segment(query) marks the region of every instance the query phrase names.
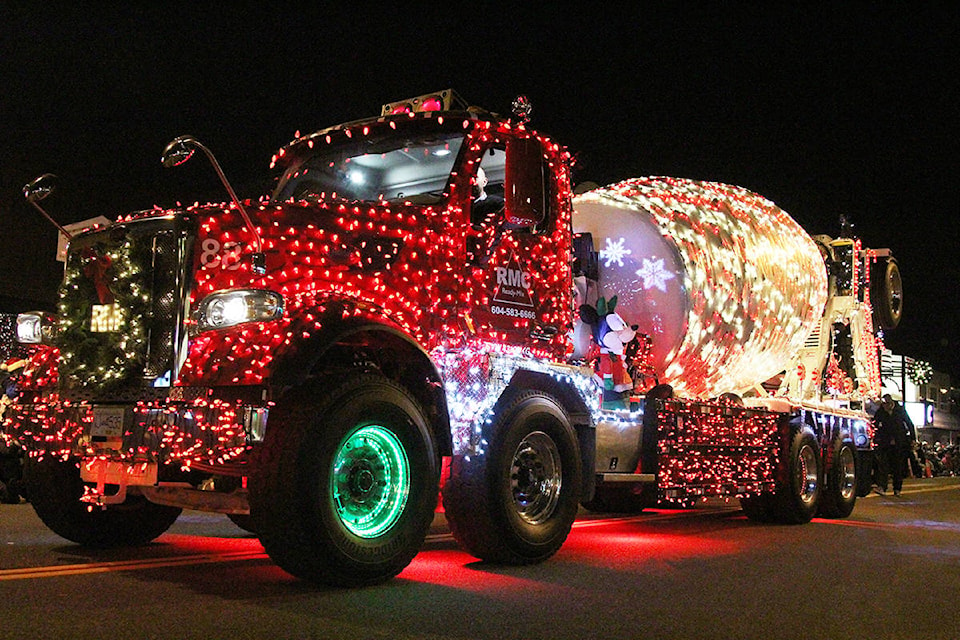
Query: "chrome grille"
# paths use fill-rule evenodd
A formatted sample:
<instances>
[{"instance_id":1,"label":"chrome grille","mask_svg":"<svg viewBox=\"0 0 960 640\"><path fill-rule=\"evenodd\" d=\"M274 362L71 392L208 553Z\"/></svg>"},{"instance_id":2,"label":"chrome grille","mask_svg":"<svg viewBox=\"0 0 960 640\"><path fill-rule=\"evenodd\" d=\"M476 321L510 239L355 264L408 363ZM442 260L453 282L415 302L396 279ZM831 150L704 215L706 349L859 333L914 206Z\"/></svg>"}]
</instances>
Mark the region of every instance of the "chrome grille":
<instances>
[{"instance_id":1,"label":"chrome grille","mask_svg":"<svg viewBox=\"0 0 960 640\"><path fill-rule=\"evenodd\" d=\"M151 312L153 320L148 341L148 353L144 370L144 378L154 379L165 374L173 365L173 350L180 300L175 282L169 282L169 275L179 271L179 263L177 235L175 231L169 230L160 233L153 237L153 271L151 281Z\"/></svg>"}]
</instances>

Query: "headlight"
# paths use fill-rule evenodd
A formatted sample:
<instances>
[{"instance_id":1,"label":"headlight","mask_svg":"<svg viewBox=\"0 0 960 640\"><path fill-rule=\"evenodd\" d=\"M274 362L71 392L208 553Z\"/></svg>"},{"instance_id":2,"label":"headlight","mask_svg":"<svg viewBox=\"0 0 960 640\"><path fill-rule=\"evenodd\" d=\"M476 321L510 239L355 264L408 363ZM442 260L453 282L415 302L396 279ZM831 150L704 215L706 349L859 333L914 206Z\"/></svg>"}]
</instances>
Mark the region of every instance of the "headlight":
<instances>
[{"instance_id":1,"label":"headlight","mask_svg":"<svg viewBox=\"0 0 960 640\"><path fill-rule=\"evenodd\" d=\"M48 314L41 312L25 312L17 315L17 338L20 343L29 344L50 344L56 332L56 326L54 318Z\"/></svg>"},{"instance_id":2,"label":"headlight","mask_svg":"<svg viewBox=\"0 0 960 640\"><path fill-rule=\"evenodd\" d=\"M198 331L225 328L248 322L260 322L274 320L282 316L283 310L283 297L278 293L266 290L230 290L217 292L209 295L202 300L195 314L195 318Z\"/></svg>"}]
</instances>

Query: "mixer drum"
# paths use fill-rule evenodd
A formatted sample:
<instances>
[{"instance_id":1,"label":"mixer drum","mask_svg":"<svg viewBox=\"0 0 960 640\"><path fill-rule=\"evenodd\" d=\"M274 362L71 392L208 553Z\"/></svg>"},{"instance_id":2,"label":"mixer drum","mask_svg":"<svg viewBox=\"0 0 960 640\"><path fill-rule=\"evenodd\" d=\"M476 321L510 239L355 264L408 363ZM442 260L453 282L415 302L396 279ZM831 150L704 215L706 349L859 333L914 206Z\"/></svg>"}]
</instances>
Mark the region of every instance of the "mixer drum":
<instances>
[{"instance_id":1,"label":"mixer drum","mask_svg":"<svg viewBox=\"0 0 960 640\"><path fill-rule=\"evenodd\" d=\"M788 214L763 197L742 188L725 184L661 177L633 179L580 194L574 200L574 231L591 233L599 256L599 292L605 297L618 296L616 312L653 339L652 364L661 382L671 384L679 396L708 398L727 392L742 393L784 370L812 330L823 311L827 296L827 275L822 256L813 240Z\"/></svg>"}]
</instances>

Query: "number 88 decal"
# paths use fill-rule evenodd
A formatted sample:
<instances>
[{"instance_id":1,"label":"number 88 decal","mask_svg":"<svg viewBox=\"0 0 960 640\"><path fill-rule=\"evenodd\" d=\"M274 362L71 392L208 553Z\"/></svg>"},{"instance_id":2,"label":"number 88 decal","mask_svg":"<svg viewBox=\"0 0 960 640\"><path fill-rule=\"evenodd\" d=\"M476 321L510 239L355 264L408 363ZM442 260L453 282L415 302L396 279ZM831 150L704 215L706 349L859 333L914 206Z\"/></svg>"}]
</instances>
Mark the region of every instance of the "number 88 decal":
<instances>
[{"instance_id":1,"label":"number 88 decal","mask_svg":"<svg viewBox=\"0 0 960 640\"><path fill-rule=\"evenodd\" d=\"M238 269L240 264L240 253L241 245L236 242L227 242L222 244L217 240L213 238L205 238L200 246L202 250L200 260L202 268L233 270Z\"/></svg>"}]
</instances>

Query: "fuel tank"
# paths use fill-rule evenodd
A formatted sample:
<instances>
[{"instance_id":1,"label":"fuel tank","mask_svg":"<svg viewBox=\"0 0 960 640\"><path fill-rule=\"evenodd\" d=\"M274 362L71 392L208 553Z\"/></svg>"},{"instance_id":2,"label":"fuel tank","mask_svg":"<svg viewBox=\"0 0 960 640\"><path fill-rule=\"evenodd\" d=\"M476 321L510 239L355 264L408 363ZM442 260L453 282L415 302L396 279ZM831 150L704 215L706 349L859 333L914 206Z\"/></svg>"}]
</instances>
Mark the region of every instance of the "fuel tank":
<instances>
[{"instance_id":1,"label":"fuel tank","mask_svg":"<svg viewBox=\"0 0 960 640\"><path fill-rule=\"evenodd\" d=\"M813 239L785 212L760 195L732 185L666 177L634 178L584 193L574 198L574 231L590 233L599 255L599 295L608 298L617 295L616 313L653 339L651 362L660 382L671 384L679 396L709 398L727 392L742 393L783 371L821 317L829 290L825 263Z\"/></svg>"}]
</instances>

